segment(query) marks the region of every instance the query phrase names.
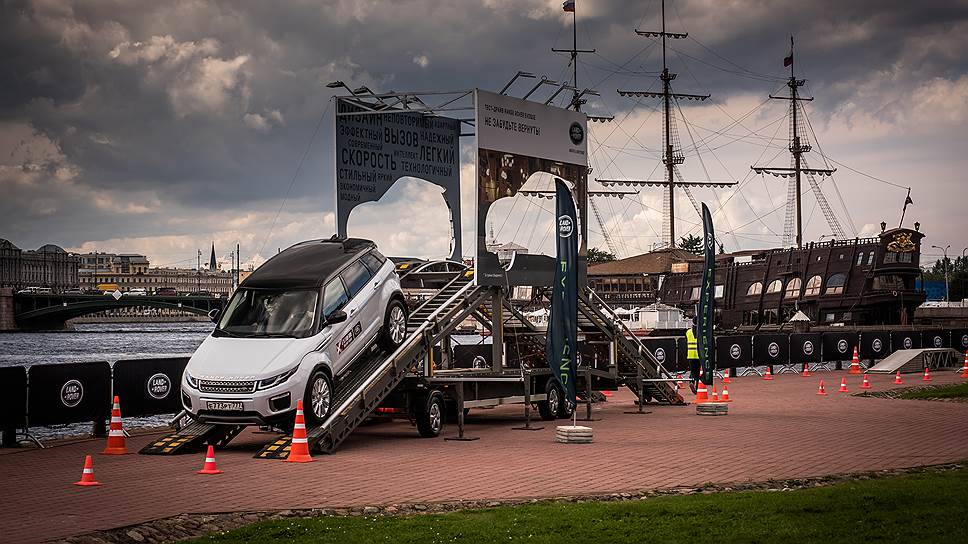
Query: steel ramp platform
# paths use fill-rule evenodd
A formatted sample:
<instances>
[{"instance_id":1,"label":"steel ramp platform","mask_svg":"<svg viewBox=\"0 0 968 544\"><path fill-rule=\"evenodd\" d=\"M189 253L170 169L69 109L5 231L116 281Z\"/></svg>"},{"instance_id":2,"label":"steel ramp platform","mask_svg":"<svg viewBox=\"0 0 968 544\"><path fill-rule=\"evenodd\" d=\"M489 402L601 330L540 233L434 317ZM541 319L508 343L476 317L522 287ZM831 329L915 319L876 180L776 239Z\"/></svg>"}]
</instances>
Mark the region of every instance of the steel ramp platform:
<instances>
[{"instance_id":1,"label":"steel ramp platform","mask_svg":"<svg viewBox=\"0 0 968 544\"><path fill-rule=\"evenodd\" d=\"M873 373L892 374L898 371L905 373L922 372L926 367L933 369L950 367L960 363L960 353L950 348L922 348L896 351L866 370L866 372Z\"/></svg>"},{"instance_id":2,"label":"steel ramp platform","mask_svg":"<svg viewBox=\"0 0 968 544\"><path fill-rule=\"evenodd\" d=\"M173 455L198 452L205 446L209 444L219 447L226 445L246 427L242 425L219 425L193 422L176 432L162 437L144 446L138 453L148 455Z\"/></svg>"}]
</instances>

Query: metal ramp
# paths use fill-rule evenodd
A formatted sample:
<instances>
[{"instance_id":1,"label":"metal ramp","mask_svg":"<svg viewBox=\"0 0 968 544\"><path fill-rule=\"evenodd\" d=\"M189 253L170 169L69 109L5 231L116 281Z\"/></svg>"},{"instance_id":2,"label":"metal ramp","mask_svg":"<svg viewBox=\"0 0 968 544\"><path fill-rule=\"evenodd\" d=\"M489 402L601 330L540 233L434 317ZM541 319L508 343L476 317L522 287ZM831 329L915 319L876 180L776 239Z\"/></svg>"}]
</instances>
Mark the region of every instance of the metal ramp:
<instances>
[{"instance_id":1,"label":"metal ramp","mask_svg":"<svg viewBox=\"0 0 968 544\"><path fill-rule=\"evenodd\" d=\"M434 364L432 346L448 334L480 304L486 294L485 290L461 276L457 278L415 311L414 316L421 312L421 321L412 320L408 335L400 346L390 355L374 350L365 360L359 361L337 386L332 414L322 424L307 431L308 445L315 451L331 453L369 416L406 376L425 370ZM286 458L291 446L291 435L274 441L257 454L255 458ZM439 295L446 291L450 296ZM433 308L428 314L424 311Z\"/></svg>"},{"instance_id":2,"label":"metal ramp","mask_svg":"<svg viewBox=\"0 0 968 544\"><path fill-rule=\"evenodd\" d=\"M228 443L244 429L245 425L218 425L193 422L176 432L162 437L144 446L138 453L149 455L172 455L198 452L205 446L210 444L220 448Z\"/></svg>"},{"instance_id":3,"label":"metal ramp","mask_svg":"<svg viewBox=\"0 0 968 544\"><path fill-rule=\"evenodd\" d=\"M601 334L615 343L617 368L619 377L630 390L643 402L653 399L675 405L684 404L684 400L678 393L675 386L675 376L665 369L618 317L610 307L591 290L587 288L579 296L579 328L588 336Z\"/></svg>"},{"instance_id":4,"label":"metal ramp","mask_svg":"<svg viewBox=\"0 0 968 544\"><path fill-rule=\"evenodd\" d=\"M892 374L898 371L905 373L922 372L926 367L931 369L953 367L959 364L960 354L955 350L948 348L923 348L919 349L898 350L868 369L867 372L872 373Z\"/></svg>"}]
</instances>

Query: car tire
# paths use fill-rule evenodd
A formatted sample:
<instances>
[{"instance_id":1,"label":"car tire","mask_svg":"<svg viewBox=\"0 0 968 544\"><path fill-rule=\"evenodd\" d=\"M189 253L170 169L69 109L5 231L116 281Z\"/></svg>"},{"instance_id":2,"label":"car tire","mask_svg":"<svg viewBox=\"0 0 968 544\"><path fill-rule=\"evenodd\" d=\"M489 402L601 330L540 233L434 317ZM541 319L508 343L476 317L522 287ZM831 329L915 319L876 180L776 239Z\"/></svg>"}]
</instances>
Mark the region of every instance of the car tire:
<instances>
[{"instance_id":1,"label":"car tire","mask_svg":"<svg viewBox=\"0 0 968 544\"><path fill-rule=\"evenodd\" d=\"M549 379L546 383L545 391L546 399L537 403L539 414L542 419L547 421L556 420L560 411L564 395L558 381L554 379Z\"/></svg>"},{"instance_id":2,"label":"car tire","mask_svg":"<svg viewBox=\"0 0 968 544\"><path fill-rule=\"evenodd\" d=\"M421 402L417 405L416 424L419 433L422 437L429 438L433 438L438 437L441 433L443 428L446 415L445 404L443 394L439 391L433 391Z\"/></svg>"},{"instance_id":3,"label":"car tire","mask_svg":"<svg viewBox=\"0 0 968 544\"><path fill-rule=\"evenodd\" d=\"M303 401L305 417L307 425L319 425L329 416L333 409L334 393L333 384L332 380L326 372L321 369L314 372L309 379Z\"/></svg>"},{"instance_id":4,"label":"car tire","mask_svg":"<svg viewBox=\"0 0 968 544\"><path fill-rule=\"evenodd\" d=\"M407 310L405 305L399 299L391 299L386 310L383 325L379 337L379 343L381 348L388 353L393 351L401 345L407 334Z\"/></svg>"}]
</instances>

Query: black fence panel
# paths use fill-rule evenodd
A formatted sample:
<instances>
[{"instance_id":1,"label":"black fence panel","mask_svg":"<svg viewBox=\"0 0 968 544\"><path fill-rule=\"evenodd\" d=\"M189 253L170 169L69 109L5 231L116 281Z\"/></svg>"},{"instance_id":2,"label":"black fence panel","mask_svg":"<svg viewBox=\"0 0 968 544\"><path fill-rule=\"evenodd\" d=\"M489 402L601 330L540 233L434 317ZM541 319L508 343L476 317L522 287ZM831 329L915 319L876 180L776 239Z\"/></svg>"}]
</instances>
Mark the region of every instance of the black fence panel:
<instances>
[{"instance_id":1,"label":"black fence panel","mask_svg":"<svg viewBox=\"0 0 968 544\"><path fill-rule=\"evenodd\" d=\"M753 336L753 360L755 365L764 365L768 366L789 364L789 338L788 334L770 333L768 334L757 334Z\"/></svg>"},{"instance_id":2,"label":"black fence panel","mask_svg":"<svg viewBox=\"0 0 968 544\"><path fill-rule=\"evenodd\" d=\"M110 413L111 403L110 393L111 369L107 362L80 363L45 365L34 365L29 368L29 397L28 410L29 422L31 426L92 421L107 418Z\"/></svg>"},{"instance_id":3,"label":"black fence panel","mask_svg":"<svg viewBox=\"0 0 968 544\"><path fill-rule=\"evenodd\" d=\"M921 334L917 331L891 331L891 342L892 350L896 351L904 349L917 349L921 347Z\"/></svg>"},{"instance_id":4,"label":"black fence panel","mask_svg":"<svg viewBox=\"0 0 968 544\"><path fill-rule=\"evenodd\" d=\"M847 331L841 332L826 332L822 333L822 360L825 362L850 361L852 358L854 349L858 344L859 335L853 331Z\"/></svg>"},{"instance_id":5,"label":"black fence panel","mask_svg":"<svg viewBox=\"0 0 968 544\"><path fill-rule=\"evenodd\" d=\"M951 347L951 342L950 331L940 330L935 330L931 331L921 331L921 346L925 348L946 348Z\"/></svg>"},{"instance_id":6,"label":"black fence panel","mask_svg":"<svg viewBox=\"0 0 968 544\"><path fill-rule=\"evenodd\" d=\"M0 367L0 430L20 428L25 427L27 380L26 368L21 366Z\"/></svg>"},{"instance_id":7,"label":"black fence panel","mask_svg":"<svg viewBox=\"0 0 968 544\"><path fill-rule=\"evenodd\" d=\"M129 417L174 413L181 410L179 395L181 378L188 361L187 357L180 358L165 358L134 360L120 360L114 364L114 394L119 397L123 417Z\"/></svg>"},{"instance_id":8,"label":"black fence panel","mask_svg":"<svg viewBox=\"0 0 968 544\"><path fill-rule=\"evenodd\" d=\"M950 331L951 341L951 346L952 348L962 352L968 352L968 329L955 329Z\"/></svg>"},{"instance_id":9,"label":"black fence panel","mask_svg":"<svg viewBox=\"0 0 968 544\"><path fill-rule=\"evenodd\" d=\"M580 357L579 362L582 368L590 367L603 370L607 370L609 363L609 355L610 343L598 342L578 341L578 349Z\"/></svg>"},{"instance_id":10,"label":"black fence panel","mask_svg":"<svg viewBox=\"0 0 968 544\"><path fill-rule=\"evenodd\" d=\"M891 334L887 331L865 331L860 334L859 357L865 360L874 360L883 359L892 353L891 342Z\"/></svg>"},{"instance_id":11,"label":"black fence panel","mask_svg":"<svg viewBox=\"0 0 968 544\"><path fill-rule=\"evenodd\" d=\"M678 361L677 350L677 337L645 337L640 339L645 347L665 369L672 371L676 366Z\"/></svg>"},{"instance_id":12,"label":"black fence panel","mask_svg":"<svg viewBox=\"0 0 968 544\"><path fill-rule=\"evenodd\" d=\"M688 359L688 347L686 338L684 336L676 338L676 363L673 368L666 366L667 370L679 372L690 372L690 365Z\"/></svg>"},{"instance_id":13,"label":"black fence panel","mask_svg":"<svg viewBox=\"0 0 968 544\"><path fill-rule=\"evenodd\" d=\"M790 363L794 364L813 363L821 362L822 341L822 337L820 333L796 333L790 335Z\"/></svg>"},{"instance_id":14,"label":"black fence panel","mask_svg":"<svg viewBox=\"0 0 968 544\"><path fill-rule=\"evenodd\" d=\"M750 366L753 360L753 341L750 335L736 335L734 336L724 336L716 337L716 364L717 368L731 368L746 367Z\"/></svg>"}]
</instances>

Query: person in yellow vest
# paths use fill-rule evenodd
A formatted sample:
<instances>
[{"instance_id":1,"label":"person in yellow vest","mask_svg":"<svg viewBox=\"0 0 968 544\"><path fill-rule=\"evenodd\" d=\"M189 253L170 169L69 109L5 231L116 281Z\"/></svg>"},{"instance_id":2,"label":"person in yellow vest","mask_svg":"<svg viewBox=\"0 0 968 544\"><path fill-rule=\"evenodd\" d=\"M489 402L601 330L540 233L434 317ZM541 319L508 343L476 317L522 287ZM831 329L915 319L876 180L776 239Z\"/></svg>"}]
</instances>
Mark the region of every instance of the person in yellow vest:
<instances>
[{"instance_id":1,"label":"person in yellow vest","mask_svg":"<svg viewBox=\"0 0 968 544\"><path fill-rule=\"evenodd\" d=\"M698 346L698 340L696 334L695 325L686 330L687 352L687 360L690 366L690 387L694 395L697 391L700 376L700 364Z\"/></svg>"}]
</instances>

